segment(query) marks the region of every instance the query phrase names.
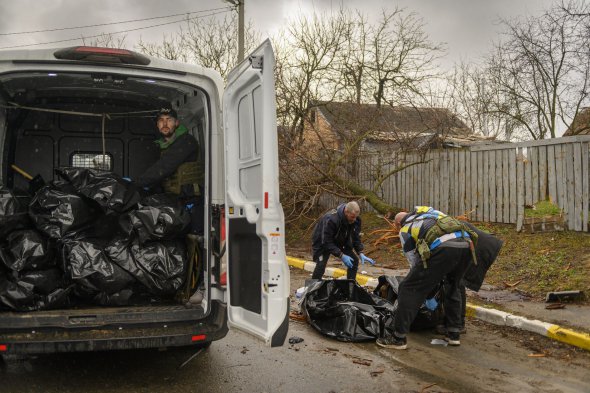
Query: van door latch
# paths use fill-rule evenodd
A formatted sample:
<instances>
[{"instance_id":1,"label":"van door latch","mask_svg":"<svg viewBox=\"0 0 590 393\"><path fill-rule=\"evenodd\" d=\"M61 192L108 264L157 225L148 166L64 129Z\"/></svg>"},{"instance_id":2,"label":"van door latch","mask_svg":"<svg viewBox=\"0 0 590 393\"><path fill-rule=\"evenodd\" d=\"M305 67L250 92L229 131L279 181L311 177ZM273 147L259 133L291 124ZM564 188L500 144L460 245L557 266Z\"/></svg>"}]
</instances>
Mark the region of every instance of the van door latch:
<instances>
[{"instance_id":1,"label":"van door latch","mask_svg":"<svg viewBox=\"0 0 590 393\"><path fill-rule=\"evenodd\" d=\"M249 58L252 68L257 69L261 69L262 71L263 65L263 56L250 56Z\"/></svg>"}]
</instances>

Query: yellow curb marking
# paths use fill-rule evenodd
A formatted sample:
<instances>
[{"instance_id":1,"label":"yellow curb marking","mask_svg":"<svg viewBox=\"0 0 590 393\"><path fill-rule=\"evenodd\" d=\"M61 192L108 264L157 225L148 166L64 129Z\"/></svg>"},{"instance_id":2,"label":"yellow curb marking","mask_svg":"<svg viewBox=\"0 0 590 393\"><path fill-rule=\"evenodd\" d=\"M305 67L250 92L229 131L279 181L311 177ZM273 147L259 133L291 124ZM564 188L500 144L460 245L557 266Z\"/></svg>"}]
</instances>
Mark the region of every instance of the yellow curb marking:
<instances>
[{"instance_id":1,"label":"yellow curb marking","mask_svg":"<svg viewBox=\"0 0 590 393\"><path fill-rule=\"evenodd\" d=\"M304 268L306 261L298 258L287 256L287 260L289 265L294 267L300 269L304 270ZM373 277L361 274L357 274L356 279L358 283L362 286L367 284L367 282ZM336 278L343 276L346 276L347 272L343 269L335 268L333 270L333 277Z\"/></svg>"},{"instance_id":2,"label":"yellow curb marking","mask_svg":"<svg viewBox=\"0 0 590 393\"><path fill-rule=\"evenodd\" d=\"M590 334L576 332L556 325L552 325L547 332L547 337L569 344L588 350L590 350Z\"/></svg>"}]
</instances>

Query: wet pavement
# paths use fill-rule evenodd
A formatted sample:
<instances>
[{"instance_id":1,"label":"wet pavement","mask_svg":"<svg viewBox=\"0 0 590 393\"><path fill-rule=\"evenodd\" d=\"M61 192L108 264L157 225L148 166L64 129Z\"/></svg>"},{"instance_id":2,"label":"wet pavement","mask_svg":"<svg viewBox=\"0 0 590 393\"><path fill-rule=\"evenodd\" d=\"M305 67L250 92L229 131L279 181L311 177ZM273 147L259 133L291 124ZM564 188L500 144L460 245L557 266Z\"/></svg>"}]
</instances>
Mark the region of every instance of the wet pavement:
<instances>
[{"instance_id":1,"label":"wet pavement","mask_svg":"<svg viewBox=\"0 0 590 393\"><path fill-rule=\"evenodd\" d=\"M196 349L142 350L112 352L45 355L26 359L8 359L0 373L0 392L18 393L23 392L115 392L119 393L152 392L218 392L223 393L246 392L450 392L587 392L590 385L590 353L567 346L540 336L508 328L485 324L476 320L467 320L467 335L461 336L461 347L447 347L431 344L432 338L442 338L428 331L410 333L406 352L377 347L374 343L346 343L323 337L305 322L291 320L288 337L302 337L304 342L271 349L248 335L232 330L225 339L216 342L185 365L180 366L196 353ZM292 294L310 276L310 272L291 269ZM291 307L296 311L299 303L293 298Z\"/></svg>"}]
</instances>

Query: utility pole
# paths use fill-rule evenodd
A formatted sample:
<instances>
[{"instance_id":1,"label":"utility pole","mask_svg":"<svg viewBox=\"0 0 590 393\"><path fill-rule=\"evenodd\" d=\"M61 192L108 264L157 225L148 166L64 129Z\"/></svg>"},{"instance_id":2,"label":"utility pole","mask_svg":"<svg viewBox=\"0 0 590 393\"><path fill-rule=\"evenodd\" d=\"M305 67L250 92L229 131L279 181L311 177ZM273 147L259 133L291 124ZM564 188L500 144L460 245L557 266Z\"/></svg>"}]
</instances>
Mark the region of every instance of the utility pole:
<instances>
[{"instance_id":1,"label":"utility pole","mask_svg":"<svg viewBox=\"0 0 590 393\"><path fill-rule=\"evenodd\" d=\"M245 0L223 0L237 7L238 13L238 63L244 59L244 4Z\"/></svg>"}]
</instances>

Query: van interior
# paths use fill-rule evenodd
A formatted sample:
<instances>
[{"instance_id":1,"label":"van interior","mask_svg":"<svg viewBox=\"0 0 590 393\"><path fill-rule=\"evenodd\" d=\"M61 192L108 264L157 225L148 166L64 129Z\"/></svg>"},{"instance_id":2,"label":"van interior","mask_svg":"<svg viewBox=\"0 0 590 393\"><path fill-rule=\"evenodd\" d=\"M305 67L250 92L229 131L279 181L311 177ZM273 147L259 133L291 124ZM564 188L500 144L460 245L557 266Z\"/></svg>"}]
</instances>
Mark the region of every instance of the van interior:
<instances>
[{"instance_id":1,"label":"van interior","mask_svg":"<svg viewBox=\"0 0 590 393\"><path fill-rule=\"evenodd\" d=\"M202 168L209 168L205 162L207 141L206 133L210 127L209 97L203 90L174 81L108 74L68 72L20 72L0 75L0 131L1 183L4 188L27 191L28 180L10 167L13 163L32 176L40 175L46 182L58 179L54 169L62 167L90 168L110 171L120 176L134 179L159 158L159 148L154 142L158 137L155 115L163 107L173 107L178 113L180 121L196 139L199 145L199 160ZM166 312L170 312L169 321L194 318L205 313L207 305L197 310L184 309L184 305L176 303L178 308L165 308ZM131 321L134 317L124 316L125 312L134 313L144 322L149 320L145 307L128 307L116 311L122 320ZM0 325L18 327L18 319L8 318ZM70 309L64 313L83 315L86 311L82 309ZM56 315L46 311L47 325ZM152 304L153 307L164 307L164 304ZM87 308L99 308L90 304Z\"/></svg>"}]
</instances>

